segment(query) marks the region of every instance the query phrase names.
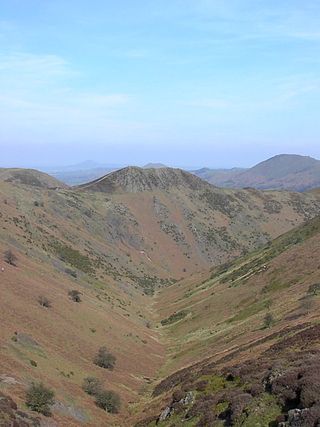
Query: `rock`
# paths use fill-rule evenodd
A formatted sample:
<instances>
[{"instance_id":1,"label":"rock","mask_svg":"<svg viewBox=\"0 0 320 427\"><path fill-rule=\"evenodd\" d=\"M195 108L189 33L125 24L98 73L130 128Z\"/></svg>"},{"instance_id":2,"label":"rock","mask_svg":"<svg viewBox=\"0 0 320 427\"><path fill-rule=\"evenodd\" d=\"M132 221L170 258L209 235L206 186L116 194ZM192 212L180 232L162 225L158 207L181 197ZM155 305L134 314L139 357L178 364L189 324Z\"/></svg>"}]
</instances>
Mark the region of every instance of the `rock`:
<instances>
[{"instance_id":1,"label":"rock","mask_svg":"<svg viewBox=\"0 0 320 427\"><path fill-rule=\"evenodd\" d=\"M67 405L62 402L58 401L57 400L51 408L53 412L56 412L61 414L61 415L70 417L82 423L85 423L88 419L86 418L88 418L84 411L80 408L73 405Z\"/></svg>"},{"instance_id":2,"label":"rock","mask_svg":"<svg viewBox=\"0 0 320 427\"><path fill-rule=\"evenodd\" d=\"M182 405L187 405L192 404L194 400L194 396L193 392L189 391L184 398L179 401L179 403L184 404Z\"/></svg>"},{"instance_id":3,"label":"rock","mask_svg":"<svg viewBox=\"0 0 320 427\"><path fill-rule=\"evenodd\" d=\"M16 379L5 374L1 374L0 377L0 383L3 383L9 385L22 384L16 380Z\"/></svg>"},{"instance_id":4,"label":"rock","mask_svg":"<svg viewBox=\"0 0 320 427\"><path fill-rule=\"evenodd\" d=\"M267 376L263 381L263 384L266 391L270 392L272 388L272 385L275 380L279 378L283 375L283 371L280 369L273 369Z\"/></svg>"},{"instance_id":5,"label":"rock","mask_svg":"<svg viewBox=\"0 0 320 427\"><path fill-rule=\"evenodd\" d=\"M165 408L160 415L157 421L157 425L160 422L164 421L170 417L171 417L174 412L174 408L173 408L170 406L169 406Z\"/></svg>"},{"instance_id":6,"label":"rock","mask_svg":"<svg viewBox=\"0 0 320 427\"><path fill-rule=\"evenodd\" d=\"M22 345L28 347L39 347L39 345L37 341L35 340L29 335L25 333L15 333L16 341L17 342Z\"/></svg>"},{"instance_id":7,"label":"rock","mask_svg":"<svg viewBox=\"0 0 320 427\"><path fill-rule=\"evenodd\" d=\"M17 406L13 399L7 396L0 392L0 427L40 427L40 422L38 418L34 418L23 412L18 410Z\"/></svg>"}]
</instances>

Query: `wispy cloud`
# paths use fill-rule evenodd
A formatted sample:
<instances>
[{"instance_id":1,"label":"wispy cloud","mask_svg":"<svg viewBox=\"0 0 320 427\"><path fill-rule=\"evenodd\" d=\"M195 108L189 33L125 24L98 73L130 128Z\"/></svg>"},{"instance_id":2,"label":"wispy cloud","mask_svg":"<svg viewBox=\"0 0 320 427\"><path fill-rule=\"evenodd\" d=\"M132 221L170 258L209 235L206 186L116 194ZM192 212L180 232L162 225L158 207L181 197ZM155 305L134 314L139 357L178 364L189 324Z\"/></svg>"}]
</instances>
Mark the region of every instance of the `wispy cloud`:
<instances>
[{"instance_id":1,"label":"wispy cloud","mask_svg":"<svg viewBox=\"0 0 320 427\"><path fill-rule=\"evenodd\" d=\"M98 129L111 133L124 127L124 122L130 129L130 120L127 120L126 112L132 101L132 97L125 93L109 93L104 90L99 91L76 86L75 80L82 75L63 58L55 55L39 55L23 53L18 53L0 57L0 104L1 122L2 132L6 128L11 135L15 127L37 133L41 130L42 134L59 131L61 138L66 138L65 132L73 131L73 138L80 137L94 133Z\"/></svg>"}]
</instances>

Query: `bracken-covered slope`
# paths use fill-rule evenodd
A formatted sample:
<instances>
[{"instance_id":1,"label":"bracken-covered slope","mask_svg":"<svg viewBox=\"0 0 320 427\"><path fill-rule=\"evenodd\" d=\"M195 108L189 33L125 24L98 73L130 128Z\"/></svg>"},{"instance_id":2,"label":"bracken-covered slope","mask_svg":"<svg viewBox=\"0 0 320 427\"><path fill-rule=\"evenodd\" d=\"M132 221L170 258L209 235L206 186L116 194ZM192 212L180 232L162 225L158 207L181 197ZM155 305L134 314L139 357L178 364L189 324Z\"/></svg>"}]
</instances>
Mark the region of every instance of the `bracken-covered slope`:
<instances>
[{"instance_id":1,"label":"bracken-covered slope","mask_svg":"<svg viewBox=\"0 0 320 427\"><path fill-rule=\"evenodd\" d=\"M313 427L320 421L320 357L320 267L318 255L320 246L320 217L280 237L262 249L212 271L208 277L194 277L161 291L157 298L157 305L163 337L170 349L167 363L161 374L171 372L178 367L188 367L171 375L156 386L144 421L138 425L154 426L156 420L163 420L156 425L165 426L268 426ZM161 404L162 411L157 410Z\"/></svg>"},{"instance_id":2,"label":"bracken-covered slope","mask_svg":"<svg viewBox=\"0 0 320 427\"><path fill-rule=\"evenodd\" d=\"M67 188L67 185L47 174L33 169L5 168L0 169L0 181L18 184L22 184L32 186L43 188Z\"/></svg>"},{"instance_id":3,"label":"bracken-covered slope","mask_svg":"<svg viewBox=\"0 0 320 427\"><path fill-rule=\"evenodd\" d=\"M195 174L211 183L222 187L237 188L251 187L264 190L269 189L283 190L304 191L320 186L320 161L307 156L293 155L284 154L278 155L260 163L253 167L244 171L233 169L224 171L206 170L195 171Z\"/></svg>"}]
</instances>

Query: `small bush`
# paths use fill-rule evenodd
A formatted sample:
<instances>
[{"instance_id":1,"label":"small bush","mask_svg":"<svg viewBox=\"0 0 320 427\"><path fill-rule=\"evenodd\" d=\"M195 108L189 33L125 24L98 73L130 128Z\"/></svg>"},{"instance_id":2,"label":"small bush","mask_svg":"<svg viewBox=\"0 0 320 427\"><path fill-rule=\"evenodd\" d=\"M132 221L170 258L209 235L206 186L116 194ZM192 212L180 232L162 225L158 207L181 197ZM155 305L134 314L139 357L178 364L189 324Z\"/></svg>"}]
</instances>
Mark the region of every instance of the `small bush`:
<instances>
[{"instance_id":1,"label":"small bush","mask_svg":"<svg viewBox=\"0 0 320 427\"><path fill-rule=\"evenodd\" d=\"M118 413L120 408L120 398L118 394L112 391L106 390L101 390L96 396L96 398L95 402L97 406L105 410L110 413Z\"/></svg>"},{"instance_id":2,"label":"small bush","mask_svg":"<svg viewBox=\"0 0 320 427\"><path fill-rule=\"evenodd\" d=\"M30 409L34 411L42 414L46 416L50 416L51 414L50 410L50 406L54 404L54 392L45 386L41 383L32 383L26 392L26 404Z\"/></svg>"},{"instance_id":3,"label":"small bush","mask_svg":"<svg viewBox=\"0 0 320 427\"><path fill-rule=\"evenodd\" d=\"M310 285L308 290L308 294L315 295L313 296L320 294L320 283L315 283L317 284Z\"/></svg>"},{"instance_id":4,"label":"small bush","mask_svg":"<svg viewBox=\"0 0 320 427\"><path fill-rule=\"evenodd\" d=\"M38 298L38 302L42 307L49 308L51 307L51 303L49 299L47 297L43 296L39 296Z\"/></svg>"},{"instance_id":5,"label":"small bush","mask_svg":"<svg viewBox=\"0 0 320 427\"><path fill-rule=\"evenodd\" d=\"M13 266L16 266L17 257L16 256L10 249L4 252L4 261L9 264Z\"/></svg>"},{"instance_id":6,"label":"small bush","mask_svg":"<svg viewBox=\"0 0 320 427\"><path fill-rule=\"evenodd\" d=\"M34 367L37 367L37 362L33 360L30 360L30 364Z\"/></svg>"},{"instance_id":7,"label":"small bush","mask_svg":"<svg viewBox=\"0 0 320 427\"><path fill-rule=\"evenodd\" d=\"M101 382L98 378L94 377L86 377L83 381L82 388L86 393L93 396L97 396L102 390L102 386Z\"/></svg>"},{"instance_id":8,"label":"small bush","mask_svg":"<svg viewBox=\"0 0 320 427\"><path fill-rule=\"evenodd\" d=\"M82 293L80 291L76 290L70 290L68 293L69 296L72 301L79 303L81 302L81 297Z\"/></svg>"},{"instance_id":9,"label":"small bush","mask_svg":"<svg viewBox=\"0 0 320 427\"><path fill-rule=\"evenodd\" d=\"M167 318L162 320L161 321L161 325L164 326L169 325L173 323L177 322L187 316L188 313L184 310L174 313Z\"/></svg>"},{"instance_id":10,"label":"small bush","mask_svg":"<svg viewBox=\"0 0 320 427\"><path fill-rule=\"evenodd\" d=\"M113 370L115 363L116 359L114 355L108 351L106 347L105 346L100 348L97 354L94 359L94 363L101 368Z\"/></svg>"},{"instance_id":11,"label":"small bush","mask_svg":"<svg viewBox=\"0 0 320 427\"><path fill-rule=\"evenodd\" d=\"M272 314L271 313L267 313L264 318L264 328L271 328L271 327L274 323L274 318Z\"/></svg>"}]
</instances>

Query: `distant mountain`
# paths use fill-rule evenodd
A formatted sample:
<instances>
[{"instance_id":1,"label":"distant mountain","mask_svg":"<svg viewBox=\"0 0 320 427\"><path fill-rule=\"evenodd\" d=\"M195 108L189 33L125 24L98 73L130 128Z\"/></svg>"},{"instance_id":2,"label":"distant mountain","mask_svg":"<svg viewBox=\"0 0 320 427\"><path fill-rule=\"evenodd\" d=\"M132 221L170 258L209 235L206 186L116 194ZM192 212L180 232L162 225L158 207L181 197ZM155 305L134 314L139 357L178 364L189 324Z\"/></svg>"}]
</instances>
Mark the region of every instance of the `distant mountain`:
<instances>
[{"instance_id":1,"label":"distant mountain","mask_svg":"<svg viewBox=\"0 0 320 427\"><path fill-rule=\"evenodd\" d=\"M149 163L145 165L142 167L145 169L153 169L166 168L167 166L161 163Z\"/></svg>"},{"instance_id":2,"label":"distant mountain","mask_svg":"<svg viewBox=\"0 0 320 427\"><path fill-rule=\"evenodd\" d=\"M203 179L214 185L221 187L227 187L226 183L228 182L239 174L247 170L247 169L243 168L221 169L217 169L203 168L192 172L202 179Z\"/></svg>"},{"instance_id":3,"label":"distant mountain","mask_svg":"<svg viewBox=\"0 0 320 427\"><path fill-rule=\"evenodd\" d=\"M0 169L0 181L3 181L12 183L29 185L37 187L46 188L68 188L65 184L53 177L45 173L32 169L8 168Z\"/></svg>"},{"instance_id":4,"label":"distant mountain","mask_svg":"<svg viewBox=\"0 0 320 427\"><path fill-rule=\"evenodd\" d=\"M98 167L90 169L66 170L57 171L51 173L51 175L63 182L69 185L73 186L82 184L96 179L105 175L110 172L115 170L115 168L101 167Z\"/></svg>"},{"instance_id":5,"label":"distant mountain","mask_svg":"<svg viewBox=\"0 0 320 427\"><path fill-rule=\"evenodd\" d=\"M300 191L306 191L315 188L320 187L320 161L316 159L306 156L283 154L271 158L258 164L250 169L244 170L235 169L219 171L203 169L193 172L198 176L217 186L232 188L240 188L251 187L264 190L269 189Z\"/></svg>"}]
</instances>

